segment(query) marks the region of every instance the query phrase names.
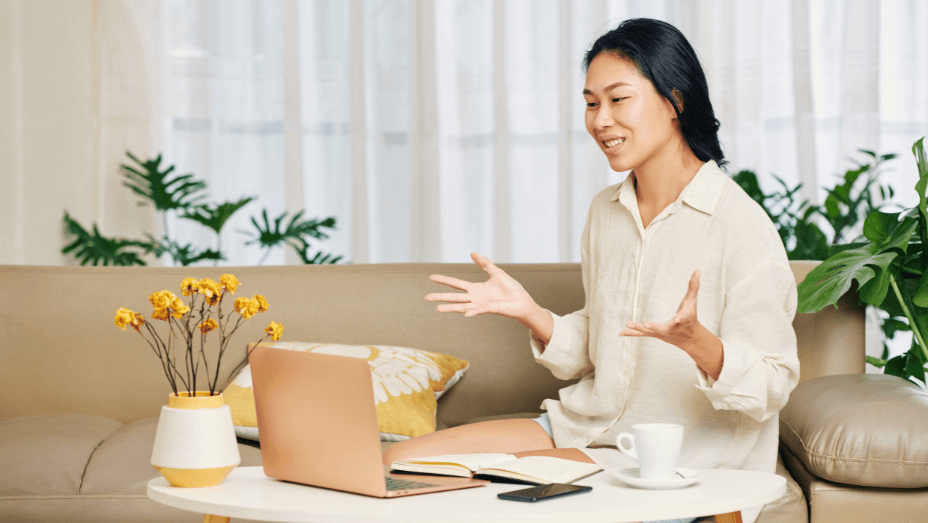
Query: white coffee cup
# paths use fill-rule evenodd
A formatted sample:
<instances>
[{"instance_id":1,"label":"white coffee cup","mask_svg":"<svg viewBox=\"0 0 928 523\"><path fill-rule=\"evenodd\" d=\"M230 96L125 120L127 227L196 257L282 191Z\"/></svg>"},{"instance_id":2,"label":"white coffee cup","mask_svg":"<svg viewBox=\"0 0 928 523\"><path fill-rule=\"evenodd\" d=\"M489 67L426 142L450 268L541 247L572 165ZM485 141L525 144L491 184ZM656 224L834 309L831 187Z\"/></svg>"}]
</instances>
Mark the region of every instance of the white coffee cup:
<instances>
[{"instance_id":1,"label":"white coffee cup","mask_svg":"<svg viewBox=\"0 0 928 523\"><path fill-rule=\"evenodd\" d=\"M616 445L621 452L636 459L639 464L639 475L641 479L652 480L671 480L676 478L676 469L683 440L684 426L676 424L650 423L632 425L632 433L621 433L616 440Z\"/></svg>"}]
</instances>

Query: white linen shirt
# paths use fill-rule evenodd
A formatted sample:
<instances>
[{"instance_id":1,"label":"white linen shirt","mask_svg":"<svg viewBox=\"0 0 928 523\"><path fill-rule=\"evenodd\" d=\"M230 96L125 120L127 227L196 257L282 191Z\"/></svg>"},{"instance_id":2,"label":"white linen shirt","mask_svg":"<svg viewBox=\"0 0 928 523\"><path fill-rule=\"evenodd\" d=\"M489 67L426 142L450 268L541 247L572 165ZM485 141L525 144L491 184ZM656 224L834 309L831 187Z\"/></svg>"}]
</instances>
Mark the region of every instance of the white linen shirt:
<instances>
[{"instance_id":1,"label":"white linen shirt","mask_svg":"<svg viewBox=\"0 0 928 523\"><path fill-rule=\"evenodd\" d=\"M559 399L546 399L541 407L548 411L556 447L615 445L616 436L640 422L680 423L686 428L679 466L694 469L727 468L774 472L778 443L778 414L799 378L796 338L792 325L797 303L796 285L780 237L763 209L712 161L705 163L678 198L643 228L631 173L622 183L603 190L593 199L582 239L582 277L586 298L584 309L561 317L552 313L555 329L546 347L532 334L531 343L536 360L562 379L582 378L579 382L559 390ZM705 374L683 350L654 338L618 336L628 321L665 323L676 314L694 270L701 269L696 315L701 324L723 341L723 366L717 382Z\"/></svg>"}]
</instances>

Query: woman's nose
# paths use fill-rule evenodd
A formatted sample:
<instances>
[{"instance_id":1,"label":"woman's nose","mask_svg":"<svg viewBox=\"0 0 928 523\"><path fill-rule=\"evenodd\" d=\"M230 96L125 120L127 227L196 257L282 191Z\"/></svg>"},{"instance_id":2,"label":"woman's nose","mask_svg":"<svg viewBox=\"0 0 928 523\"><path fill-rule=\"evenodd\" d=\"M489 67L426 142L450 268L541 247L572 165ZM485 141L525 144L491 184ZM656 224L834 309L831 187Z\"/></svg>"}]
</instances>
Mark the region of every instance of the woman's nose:
<instances>
[{"instance_id":1,"label":"woman's nose","mask_svg":"<svg viewBox=\"0 0 928 523\"><path fill-rule=\"evenodd\" d=\"M608 127L614 124L614 122L610 115L607 107L601 105L598 109L595 114L593 122L594 128L599 129L603 129Z\"/></svg>"}]
</instances>

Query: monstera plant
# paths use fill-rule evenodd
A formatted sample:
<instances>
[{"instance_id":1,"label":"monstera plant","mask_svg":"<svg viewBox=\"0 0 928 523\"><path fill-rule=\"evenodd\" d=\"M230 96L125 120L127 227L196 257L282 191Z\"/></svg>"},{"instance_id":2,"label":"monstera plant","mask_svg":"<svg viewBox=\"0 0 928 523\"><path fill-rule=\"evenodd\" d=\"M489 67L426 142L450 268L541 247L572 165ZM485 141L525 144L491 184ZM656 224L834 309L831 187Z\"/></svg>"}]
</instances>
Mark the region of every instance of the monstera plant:
<instances>
[{"instance_id":1,"label":"monstera plant","mask_svg":"<svg viewBox=\"0 0 928 523\"><path fill-rule=\"evenodd\" d=\"M928 260L928 164L922 138L915 143L912 148L918 168L918 180L914 187L918 195L918 206L903 212L889 213L877 210L868 214L864 222L863 236L850 244L832 247L828 258L809 273L798 288L799 300L798 312L815 312L835 303L856 282L860 301L886 311L889 317L884 323L884 332L891 336L896 331L911 330L913 334L912 345L904 354L889 358L885 348L882 358L867 357L867 362L884 369L884 373L918 380L925 384L926 377L925 366L928 361Z\"/></svg>"}]
</instances>

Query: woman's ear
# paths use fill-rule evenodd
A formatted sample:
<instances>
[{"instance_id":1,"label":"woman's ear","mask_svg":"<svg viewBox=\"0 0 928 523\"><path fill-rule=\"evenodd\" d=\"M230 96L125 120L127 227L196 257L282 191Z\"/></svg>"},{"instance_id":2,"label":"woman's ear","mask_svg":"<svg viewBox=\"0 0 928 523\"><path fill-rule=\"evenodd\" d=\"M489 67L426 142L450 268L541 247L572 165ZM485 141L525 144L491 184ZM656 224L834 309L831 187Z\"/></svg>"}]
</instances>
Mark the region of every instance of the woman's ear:
<instances>
[{"instance_id":1,"label":"woman's ear","mask_svg":"<svg viewBox=\"0 0 928 523\"><path fill-rule=\"evenodd\" d=\"M672 91L672 95L675 101L680 113L682 113L684 109L684 103L683 96L682 92L678 89L674 88Z\"/></svg>"}]
</instances>

